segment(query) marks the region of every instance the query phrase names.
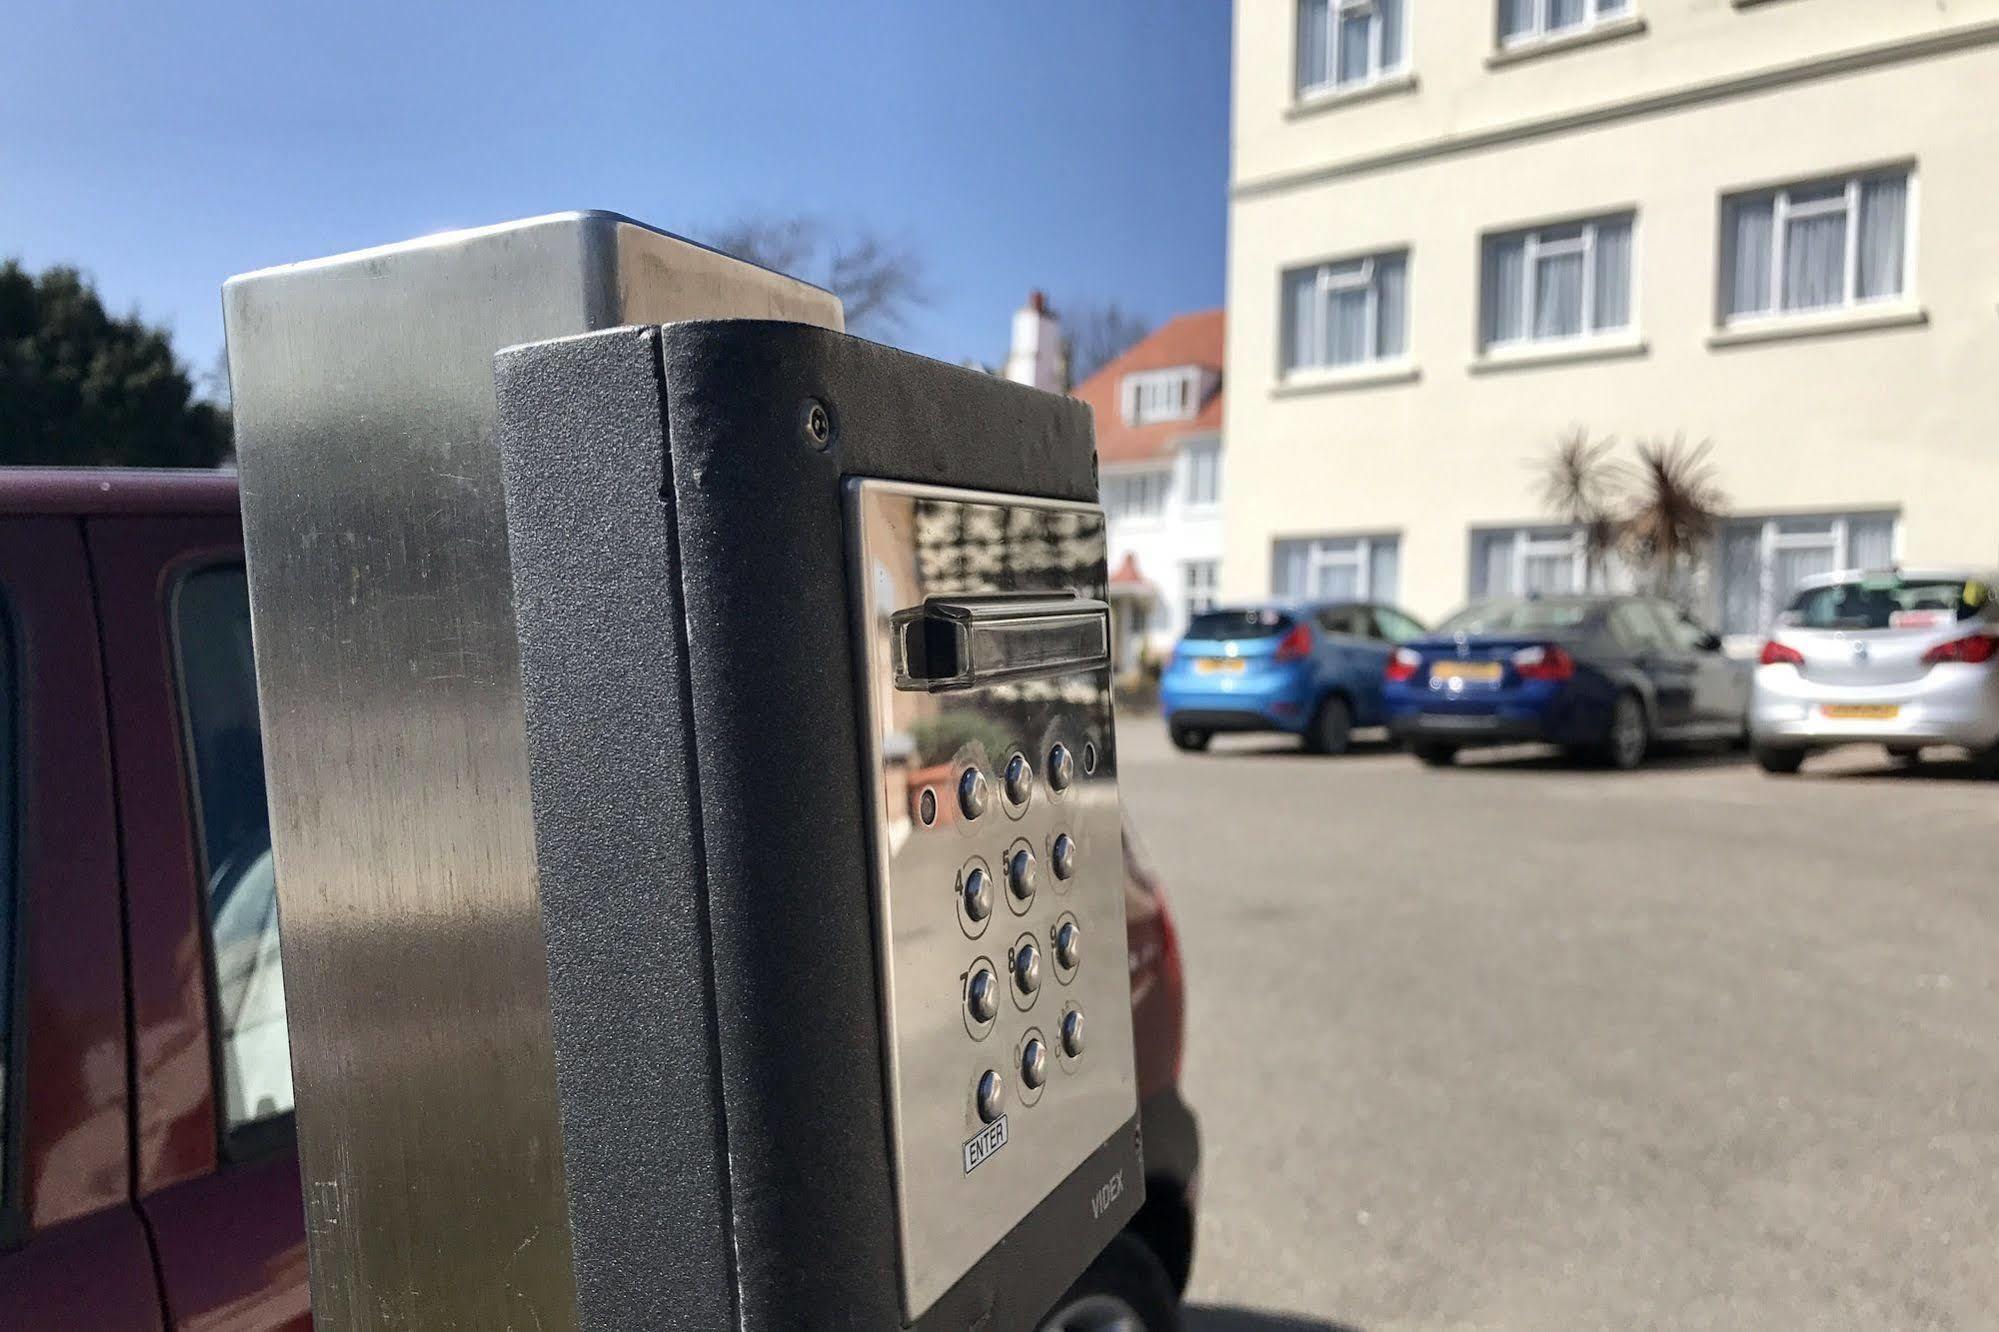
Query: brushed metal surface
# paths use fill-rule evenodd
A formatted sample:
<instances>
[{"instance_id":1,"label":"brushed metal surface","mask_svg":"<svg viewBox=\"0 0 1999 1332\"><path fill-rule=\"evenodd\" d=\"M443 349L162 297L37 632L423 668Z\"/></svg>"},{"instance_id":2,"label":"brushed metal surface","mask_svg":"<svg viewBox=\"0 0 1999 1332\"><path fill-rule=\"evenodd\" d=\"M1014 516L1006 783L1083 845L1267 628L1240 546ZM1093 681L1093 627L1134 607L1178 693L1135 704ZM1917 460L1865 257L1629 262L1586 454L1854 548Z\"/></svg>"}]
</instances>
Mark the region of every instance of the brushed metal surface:
<instances>
[{"instance_id":1,"label":"brushed metal surface","mask_svg":"<svg viewBox=\"0 0 1999 1332\"><path fill-rule=\"evenodd\" d=\"M839 328L840 306L829 294L607 213L569 213L437 237L234 277L224 296L309 1239L316 1327L570 1329L577 1323L561 1164L547 978L538 912L517 651L492 382L494 352L513 344L621 325L716 317L780 318Z\"/></svg>"},{"instance_id":2,"label":"brushed metal surface","mask_svg":"<svg viewBox=\"0 0 1999 1332\"><path fill-rule=\"evenodd\" d=\"M864 683L881 980L905 1316L917 1318L1136 1111L1119 808L1108 667L941 693L897 688L893 617L933 596L1042 591L1105 597L1104 515L1095 506L863 479L848 487ZM961 872L971 861L1000 866L1021 846L1046 866L1059 835L1073 838L1073 876L1039 875L1024 906L1012 893L976 938L961 924ZM1014 985L983 1037L964 1018L968 984L982 960L1010 978L1023 941L1049 952L1065 920L1080 932L1080 966L1066 973L1036 962L1038 985L1029 999ZM1057 744L1096 761L1074 766L1066 791L1037 778L1024 804L1003 798L1005 766L1016 749L1042 775ZM1067 1012L1085 1013L1091 1040L1079 1058L1045 1059ZM981 1114L980 1089L987 1071L998 1074L1005 1133L991 1134ZM969 819L956 795L965 771L984 773L982 813ZM968 1169L966 1143L976 1137L1003 1143ZM923 826L924 789L935 791L937 818ZM1039 1088L1021 1077L1028 1064L1046 1070Z\"/></svg>"}]
</instances>

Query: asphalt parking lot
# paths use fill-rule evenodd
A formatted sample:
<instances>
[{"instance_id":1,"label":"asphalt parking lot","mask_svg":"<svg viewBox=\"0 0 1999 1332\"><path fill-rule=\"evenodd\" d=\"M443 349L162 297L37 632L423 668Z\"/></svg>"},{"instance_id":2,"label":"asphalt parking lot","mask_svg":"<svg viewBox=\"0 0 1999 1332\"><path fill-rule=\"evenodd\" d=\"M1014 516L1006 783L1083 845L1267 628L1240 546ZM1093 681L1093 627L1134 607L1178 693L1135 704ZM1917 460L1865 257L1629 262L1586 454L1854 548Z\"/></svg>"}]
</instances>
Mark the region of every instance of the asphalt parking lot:
<instances>
[{"instance_id":1,"label":"asphalt parking lot","mask_svg":"<svg viewBox=\"0 0 1999 1332\"><path fill-rule=\"evenodd\" d=\"M1385 749L1317 760L1276 741L1234 740L1201 757L1171 751L1154 717L1121 718L1121 783L1145 852L1162 874L1185 944L1191 997L1185 1089L1202 1117L1207 1151L1191 1322L1201 1332L1282 1332L1318 1328L1984 1328L1999 1322L1999 786L1955 762L1899 771L1873 751L1822 759L1798 778L1770 779L1733 754L1672 756L1634 775L1576 769L1538 751L1503 751L1439 772Z\"/></svg>"}]
</instances>

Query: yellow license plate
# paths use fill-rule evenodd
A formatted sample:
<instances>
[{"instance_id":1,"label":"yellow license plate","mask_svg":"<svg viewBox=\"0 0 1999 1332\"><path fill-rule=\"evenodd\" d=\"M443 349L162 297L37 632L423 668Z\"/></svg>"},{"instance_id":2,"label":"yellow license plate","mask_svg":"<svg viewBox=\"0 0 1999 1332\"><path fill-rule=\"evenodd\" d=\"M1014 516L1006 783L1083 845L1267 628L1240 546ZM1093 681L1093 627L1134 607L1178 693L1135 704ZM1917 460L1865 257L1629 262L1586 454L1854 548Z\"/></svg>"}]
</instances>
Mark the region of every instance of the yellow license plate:
<instances>
[{"instance_id":1,"label":"yellow license plate","mask_svg":"<svg viewBox=\"0 0 1999 1332\"><path fill-rule=\"evenodd\" d=\"M1196 669L1198 673L1241 673L1245 667L1244 661L1239 658L1203 658L1196 661Z\"/></svg>"},{"instance_id":2,"label":"yellow license plate","mask_svg":"<svg viewBox=\"0 0 1999 1332\"><path fill-rule=\"evenodd\" d=\"M1863 720L1887 720L1896 718L1899 713L1899 705L1881 704L1846 704L1842 705L1821 705L1821 714L1828 719Z\"/></svg>"},{"instance_id":3,"label":"yellow license plate","mask_svg":"<svg viewBox=\"0 0 1999 1332\"><path fill-rule=\"evenodd\" d=\"M1497 662L1445 662L1434 665L1431 669L1432 676L1439 679L1448 680L1454 679L1480 683L1497 683L1502 675L1502 666Z\"/></svg>"}]
</instances>

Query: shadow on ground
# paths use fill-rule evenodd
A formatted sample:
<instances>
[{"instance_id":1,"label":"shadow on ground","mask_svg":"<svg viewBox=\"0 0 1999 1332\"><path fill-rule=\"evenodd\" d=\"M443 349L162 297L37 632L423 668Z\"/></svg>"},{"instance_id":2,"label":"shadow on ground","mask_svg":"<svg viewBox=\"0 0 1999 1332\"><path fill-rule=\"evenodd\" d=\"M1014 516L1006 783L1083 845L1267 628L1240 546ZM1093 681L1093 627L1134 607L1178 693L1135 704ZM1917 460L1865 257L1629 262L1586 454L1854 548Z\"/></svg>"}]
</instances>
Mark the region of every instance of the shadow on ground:
<instances>
[{"instance_id":1,"label":"shadow on ground","mask_svg":"<svg viewBox=\"0 0 1999 1332\"><path fill-rule=\"evenodd\" d=\"M1574 771L1608 770L1584 756L1572 755L1551 747L1536 745L1495 747L1489 750L1472 749L1460 752L1455 767L1469 772ZM1706 747L1683 747L1671 746L1658 749L1648 754L1638 772L1696 771L1745 766L1750 761L1744 751Z\"/></svg>"},{"instance_id":2,"label":"shadow on ground","mask_svg":"<svg viewBox=\"0 0 1999 1332\"><path fill-rule=\"evenodd\" d=\"M1189 1305L1183 1311L1183 1326L1187 1332L1362 1332L1353 1325L1304 1316L1217 1306Z\"/></svg>"}]
</instances>

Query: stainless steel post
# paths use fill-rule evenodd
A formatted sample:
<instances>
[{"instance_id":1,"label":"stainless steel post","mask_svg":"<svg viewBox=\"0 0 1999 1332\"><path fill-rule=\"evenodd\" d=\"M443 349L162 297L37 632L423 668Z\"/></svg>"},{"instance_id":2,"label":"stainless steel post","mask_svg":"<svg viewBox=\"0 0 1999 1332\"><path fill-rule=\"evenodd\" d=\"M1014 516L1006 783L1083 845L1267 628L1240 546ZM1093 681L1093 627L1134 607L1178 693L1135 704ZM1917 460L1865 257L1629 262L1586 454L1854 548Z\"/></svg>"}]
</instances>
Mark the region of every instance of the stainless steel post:
<instances>
[{"instance_id":1,"label":"stainless steel post","mask_svg":"<svg viewBox=\"0 0 1999 1332\"><path fill-rule=\"evenodd\" d=\"M731 317L775 318L839 329L841 308L830 294L605 213L575 213L456 233L240 276L226 284L225 303L311 1258L314 1316L319 1328L570 1328L577 1324L526 762L505 511L494 429L493 353L504 346L630 324Z\"/></svg>"}]
</instances>

